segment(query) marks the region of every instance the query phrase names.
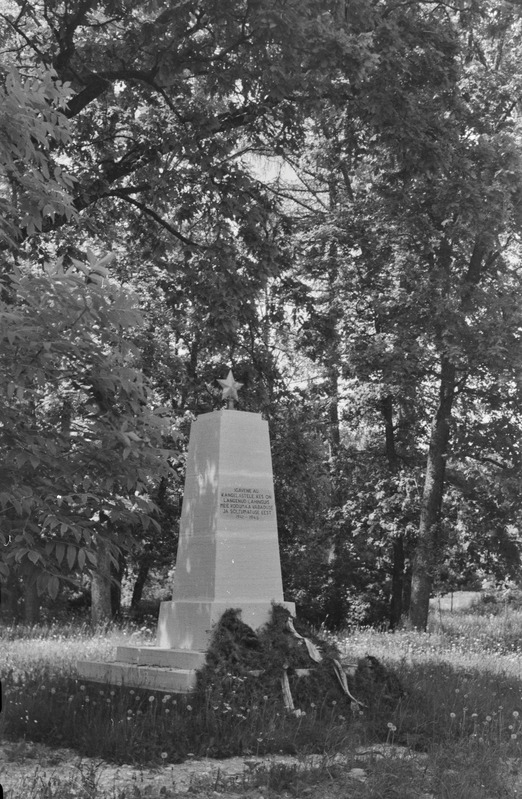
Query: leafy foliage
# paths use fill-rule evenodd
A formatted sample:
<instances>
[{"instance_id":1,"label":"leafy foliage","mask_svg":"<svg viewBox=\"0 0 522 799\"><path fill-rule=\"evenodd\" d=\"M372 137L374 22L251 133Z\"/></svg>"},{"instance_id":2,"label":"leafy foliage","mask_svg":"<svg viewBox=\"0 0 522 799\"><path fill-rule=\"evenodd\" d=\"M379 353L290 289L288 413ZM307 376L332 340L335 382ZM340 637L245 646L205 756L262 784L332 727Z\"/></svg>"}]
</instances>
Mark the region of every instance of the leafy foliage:
<instances>
[{"instance_id":1,"label":"leafy foliage","mask_svg":"<svg viewBox=\"0 0 522 799\"><path fill-rule=\"evenodd\" d=\"M0 93L0 241L16 248L21 229L30 235L42 230L45 222L53 219L57 216L72 220L74 216L70 195L75 181L63 166L53 160L51 153L52 149L71 143L71 134L64 111L72 93L70 87L59 80L56 72L42 65L29 77L23 77L19 70L11 68L1 76Z\"/></svg>"},{"instance_id":2,"label":"leafy foliage","mask_svg":"<svg viewBox=\"0 0 522 799\"><path fill-rule=\"evenodd\" d=\"M469 508L464 485L474 463L489 463L481 472L490 498L504 492L509 481L519 469L518 447L506 443L520 440L518 414L510 400L518 391L520 360L520 310L510 300L520 292L518 257L520 177L519 124L505 93L511 83L518 15L507 14L502 27L484 25L486 2L466 16L412 6L376 11L371 20L373 34L388 54L370 74L349 110L326 104L313 119L302 160L290 159L307 188L307 194L285 187L298 219L296 278L302 289L292 295L301 324L297 346L322 368L328 411L333 516L337 518L337 554L333 548L330 563L338 562L338 574L349 573L353 562L362 574L368 539L378 552L381 541L388 551L398 532L409 549L403 567L413 575L412 617L417 627L426 623L432 577L444 561L456 492ZM519 509L511 505L512 526L495 501L495 522L488 511L489 534L482 528L477 515L460 513L461 527L478 547L465 546L479 575L478 552L491 547L503 568L517 569L520 532ZM379 584L391 583L393 562L375 555L372 571ZM362 464L366 455L374 470L361 469L362 481L338 480L340 474L349 474L349 457ZM408 484L417 484L405 524L402 492ZM513 548L494 545L491 528ZM452 492L445 493L450 470L461 478L451 481ZM354 530L366 531L353 547ZM485 510L488 496L473 500ZM342 437L356 445L341 449ZM485 409L490 397L496 408ZM504 445L505 458L496 456Z\"/></svg>"},{"instance_id":3,"label":"leafy foliage","mask_svg":"<svg viewBox=\"0 0 522 799\"><path fill-rule=\"evenodd\" d=\"M95 564L96 540L106 538L117 544L109 529L120 529L127 537L135 526L148 527L155 509L149 495L151 476L168 472L167 452L162 446L162 435L168 431L168 416L160 408L152 409L154 399L139 368L139 355L132 342L132 333L142 321L134 298L108 279L104 263L90 252L88 265L77 262L75 270L52 269L20 275L9 283L11 298L0 307L1 369L4 389L0 402L0 450L3 456L0 474L0 502L2 510L3 575L15 564L36 567L39 587L45 585L56 595L60 572Z\"/></svg>"}]
</instances>

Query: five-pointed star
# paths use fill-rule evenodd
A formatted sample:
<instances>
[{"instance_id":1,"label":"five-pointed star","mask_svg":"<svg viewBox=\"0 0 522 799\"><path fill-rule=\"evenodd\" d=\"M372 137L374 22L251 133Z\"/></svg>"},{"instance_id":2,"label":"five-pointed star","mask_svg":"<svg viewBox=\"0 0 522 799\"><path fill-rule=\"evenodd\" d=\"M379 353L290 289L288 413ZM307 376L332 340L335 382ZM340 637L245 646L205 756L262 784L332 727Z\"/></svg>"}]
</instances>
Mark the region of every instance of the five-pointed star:
<instances>
[{"instance_id":1,"label":"five-pointed star","mask_svg":"<svg viewBox=\"0 0 522 799\"><path fill-rule=\"evenodd\" d=\"M239 398L237 392L244 384L236 382L233 375L232 370L230 370L226 379L227 380L217 379L223 388L222 397L223 399L236 400Z\"/></svg>"}]
</instances>

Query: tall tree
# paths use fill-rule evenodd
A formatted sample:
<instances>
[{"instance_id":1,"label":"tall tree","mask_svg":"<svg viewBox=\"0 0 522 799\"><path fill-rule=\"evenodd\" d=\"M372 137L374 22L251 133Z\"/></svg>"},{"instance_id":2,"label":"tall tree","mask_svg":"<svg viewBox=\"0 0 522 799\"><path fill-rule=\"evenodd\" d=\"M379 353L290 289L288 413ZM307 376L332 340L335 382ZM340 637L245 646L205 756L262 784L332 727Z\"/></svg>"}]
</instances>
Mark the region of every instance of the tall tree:
<instances>
[{"instance_id":1,"label":"tall tree","mask_svg":"<svg viewBox=\"0 0 522 799\"><path fill-rule=\"evenodd\" d=\"M314 131L315 165L300 165L302 185L313 186L317 202L306 218L301 275L312 284L305 340L328 369L321 352L326 333L316 308L323 297L326 310L343 309L334 326L344 364L343 376L366 384L369 410L380 410L384 424L383 451L392 470L426 464L412 577L410 624L421 628L426 625L430 593L444 549L443 503L447 462L453 455L455 467L462 452L459 442L460 427L474 428L487 411L483 396L498 396L498 384L518 385L520 313L510 298L520 290L516 257L520 218L520 170L518 119L513 96L515 85L518 12L511 8L489 20L490 5L483 2L465 14L449 14L441 5L373 6L372 41L388 53L366 77L346 113L332 104L328 129L324 125L324 106ZM338 265L335 306L327 300L318 276L332 272L320 242L334 242ZM331 193L332 180L337 186L336 209L326 208L323 199ZM303 204L303 193L288 191L295 204ZM504 424L512 411L510 403L503 410Z\"/></svg>"},{"instance_id":2,"label":"tall tree","mask_svg":"<svg viewBox=\"0 0 522 799\"><path fill-rule=\"evenodd\" d=\"M276 3L214 0L210 2L139 3L134 7L95 0L78 0L63 7L44 0L3 15L11 33L5 47L12 62L31 73L37 64L54 67L60 79L69 83L73 91L66 109L76 135L68 151L78 182L73 198L77 212L98 205L105 209L127 205L156 222L190 253L216 245L228 219L237 219L241 229L256 230L249 217L253 188L237 161L238 150L267 141L272 149L300 140L300 124L307 110L328 87L328 72L335 68L337 57L349 52L354 76L365 56L364 44L334 29L331 17L314 1Z\"/></svg>"},{"instance_id":3,"label":"tall tree","mask_svg":"<svg viewBox=\"0 0 522 799\"><path fill-rule=\"evenodd\" d=\"M2 510L3 573L24 562L39 567L31 572L39 587L48 587L53 595L57 592L59 575L66 565L70 571L95 562L97 542L107 541L114 552L117 542L107 529L107 522L131 533L133 527L151 525L154 508L149 496L150 477L169 469L162 440L169 419L154 411L154 398L142 375L129 334L141 321L135 301L108 279L101 263L91 254L89 266L78 262L76 271L65 273L58 267L40 274L33 271L9 282L10 298L0 306L1 369L4 388L0 401L0 503Z\"/></svg>"}]
</instances>

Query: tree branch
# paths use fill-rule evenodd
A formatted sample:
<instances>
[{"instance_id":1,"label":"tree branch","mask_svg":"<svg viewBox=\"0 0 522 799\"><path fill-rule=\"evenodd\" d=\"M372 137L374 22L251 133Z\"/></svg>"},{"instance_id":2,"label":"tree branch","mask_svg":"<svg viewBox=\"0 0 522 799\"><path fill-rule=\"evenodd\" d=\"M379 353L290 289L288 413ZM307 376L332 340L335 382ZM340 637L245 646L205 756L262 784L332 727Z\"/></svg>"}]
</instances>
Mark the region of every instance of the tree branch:
<instances>
[{"instance_id":1,"label":"tree branch","mask_svg":"<svg viewBox=\"0 0 522 799\"><path fill-rule=\"evenodd\" d=\"M54 60L53 65L57 72L67 67L75 51L74 35L76 30L83 22L87 13L91 9L94 4L95 0L81 0L76 11L71 17L66 18L65 28L54 32L60 46L60 50Z\"/></svg>"},{"instance_id":2,"label":"tree branch","mask_svg":"<svg viewBox=\"0 0 522 799\"><path fill-rule=\"evenodd\" d=\"M125 201L134 206L153 219L172 235L185 244L191 247L201 248L205 249L205 246L186 237L161 217L155 211L145 204L129 196L124 189L104 193L101 197L116 197Z\"/></svg>"}]
</instances>

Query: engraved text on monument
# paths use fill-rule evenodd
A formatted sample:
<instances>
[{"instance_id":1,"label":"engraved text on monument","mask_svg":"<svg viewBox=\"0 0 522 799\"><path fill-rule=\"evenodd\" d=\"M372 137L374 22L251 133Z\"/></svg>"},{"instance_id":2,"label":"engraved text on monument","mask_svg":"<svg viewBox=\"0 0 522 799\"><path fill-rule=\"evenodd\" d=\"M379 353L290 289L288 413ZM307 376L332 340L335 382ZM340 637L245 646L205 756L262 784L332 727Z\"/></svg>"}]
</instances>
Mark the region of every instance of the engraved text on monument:
<instances>
[{"instance_id":1,"label":"engraved text on monument","mask_svg":"<svg viewBox=\"0 0 522 799\"><path fill-rule=\"evenodd\" d=\"M220 492L220 501L219 505L221 516L232 517L238 520L261 521L273 518L275 511L275 506L273 494L264 490L252 487L223 487Z\"/></svg>"}]
</instances>

